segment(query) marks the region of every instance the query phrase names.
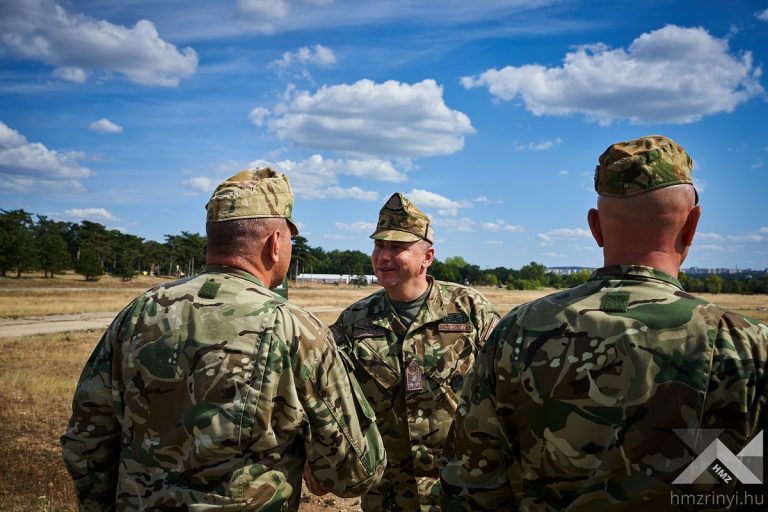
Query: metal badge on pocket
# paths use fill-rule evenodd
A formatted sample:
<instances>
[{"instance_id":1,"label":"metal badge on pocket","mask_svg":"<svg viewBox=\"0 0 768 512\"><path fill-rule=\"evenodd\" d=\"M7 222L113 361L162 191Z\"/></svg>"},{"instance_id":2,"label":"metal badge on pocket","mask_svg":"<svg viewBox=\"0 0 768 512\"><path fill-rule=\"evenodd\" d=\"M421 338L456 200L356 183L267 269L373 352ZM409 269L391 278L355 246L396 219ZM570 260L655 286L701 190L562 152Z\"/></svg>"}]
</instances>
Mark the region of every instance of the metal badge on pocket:
<instances>
[{"instance_id":1,"label":"metal badge on pocket","mask_svg":"<svg viewBox=\"0 0 768 512\"><path fill-rule=\"evenodd\" d=\"M406 369L405 375L406 381L406 391L421 391L423 388L423 371L422 369L415 360L411 360Z\"/></svg>"}]
</instances>

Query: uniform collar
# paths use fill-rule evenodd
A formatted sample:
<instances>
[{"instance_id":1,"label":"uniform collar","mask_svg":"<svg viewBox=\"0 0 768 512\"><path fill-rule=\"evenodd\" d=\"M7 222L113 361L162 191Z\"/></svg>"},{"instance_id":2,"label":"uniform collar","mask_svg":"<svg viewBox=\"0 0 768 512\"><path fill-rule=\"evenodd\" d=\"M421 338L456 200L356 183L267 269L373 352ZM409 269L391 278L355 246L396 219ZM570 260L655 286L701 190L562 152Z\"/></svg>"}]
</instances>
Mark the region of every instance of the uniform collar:
<instances>
[{"instance_id":1,"label":"uniform collar","mask_svg":"<svg viewBox=\"0 0 768 512\"><path fill-rule=\"evenodd\" d=\"M411 324L406 331L390 301L386 290L381 289L379 298L374 305L371 312L371 323L378 326L394 332L400 335L404 335L408 331L416 329L420 326L441 319L446 315L445 310L437 281L432 276L426 275L430 288L429 294L425 300L423 305Z\"/></svg>"},{"instance_id":2,"label":"uniform collar","mask_svg":"<svg viewBox=\"0 0 768 512\"><path fill-rule=\"evenodd\" d=\"M439 320L446 316L446 312L437 282L432 276L427 275L430 291L421 309L407 330L410 331L416 329L422 325ZM382 290L380 298L375 308L375 317L370 321L375 325L379 326L403 335L407 332L402 325L397 314L388 297L386 290Z\"/></svg>"},{"instance_id":3,"label":"uniform collar","mask_svg":"<svg viewBox=\"0 0 768 512\"><path fill-rule=\"evenodd\" d=\"M612 265L595 270L590 276L589 280L595 280L615 278L624 279L633 279L651 281L660 281L674 286L682 290L683 288L678 279L658 269L651 267L636 265Z\"/></svg>"},{"instance_id":4,"label":"uniform collar","mask_svg":"<svg viewBox=\"0 0 768 512\"><path fill-rule=\"evenodd\" d=\"M257 277L250 273L240 269L224 265L206 265L205 270L206 273L220 273L232 275L244 279L264 288L267 288L265 284Z\"/></svg>"}]
</instances>

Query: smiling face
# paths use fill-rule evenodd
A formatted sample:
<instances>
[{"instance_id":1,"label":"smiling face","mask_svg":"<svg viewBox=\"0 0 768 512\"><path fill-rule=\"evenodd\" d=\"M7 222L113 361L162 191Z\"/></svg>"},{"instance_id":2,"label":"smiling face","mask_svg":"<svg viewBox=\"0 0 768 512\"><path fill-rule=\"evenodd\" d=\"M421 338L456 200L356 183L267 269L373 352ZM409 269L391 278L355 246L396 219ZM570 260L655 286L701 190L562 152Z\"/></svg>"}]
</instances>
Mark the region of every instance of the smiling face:
<instances>
[{"instance_id":1,"label":"smiling face","mask_svg":"<svg viewBox=\"0 0 768 512\"><path fill-rule=\"evenodd\" d=\"M427 286L426 273L434 258L434 250L431 244L423 241L409 242L397 242L382 240L376 240L371 258L372 265L379 284L386 289L389 296L394 300L406 301L415 299L425 291Z\"/></svg>"}]
</instances>

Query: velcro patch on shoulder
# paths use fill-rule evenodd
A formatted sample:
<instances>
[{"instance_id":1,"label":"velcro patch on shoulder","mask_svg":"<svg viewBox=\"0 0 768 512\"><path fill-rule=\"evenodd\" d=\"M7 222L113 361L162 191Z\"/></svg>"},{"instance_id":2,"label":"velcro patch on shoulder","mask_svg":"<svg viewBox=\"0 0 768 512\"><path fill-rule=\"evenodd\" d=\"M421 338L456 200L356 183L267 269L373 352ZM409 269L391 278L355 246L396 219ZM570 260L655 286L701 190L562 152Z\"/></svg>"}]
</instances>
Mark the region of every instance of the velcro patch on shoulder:
<instances>
[{"instance_id":1,"label":"velcro patch on shoulder","mask_svg":"<svg viewBox=\"0 0 768 512\"><path fill-rule=\"evenodd\" d=\"M353 337L354 339L386 336L388 332L386 328L375 325L369 321L353 325Z\"/></svg>"},{"instance_id":2,"label":"velcro patch on shoulder","mask_svg":"<svg viewBox=\"0 0 768 512\"><path fill-rule=\"evenodd\" d=\"M625 312L627 311L630 295L628 292L607 292L601 299L600 310L606 312Z\"/></svg>"},{"instance_id":3,"label":"velcro patch on shoulder","mask_svg":"<svg viewBox=\"0 0 768 512\"><path fill-rule=\"evenodd\" d=\"M337 345L343 344L346 340L342 327L337 323L333 323L329 328L330 331Z\"/></svg>"},{"instance_id":4,"label":"velcro patch on shoulder","mask_svg":"<svg viewBox=\"0 0 768 512\"><path fill-rule=\"evenodd\" d=\"M500 321L498 317L493 317L491 321L487 325L484 331L481 336L483 342L487 340L490 336L493 331Z\"/></svg>"},{"instance_id":5,"label":"velcro patch on shoulder","mask_svg":"<svg viewBox=\"0 0 768 512\"><path fill-rule=\"evenodd\" d=\"M202 298L209 299L214 299L216 296L221 285L222 284L212 279L205 282L202 286L198 292L198 296Z\"/></svg>"}]
</instances>

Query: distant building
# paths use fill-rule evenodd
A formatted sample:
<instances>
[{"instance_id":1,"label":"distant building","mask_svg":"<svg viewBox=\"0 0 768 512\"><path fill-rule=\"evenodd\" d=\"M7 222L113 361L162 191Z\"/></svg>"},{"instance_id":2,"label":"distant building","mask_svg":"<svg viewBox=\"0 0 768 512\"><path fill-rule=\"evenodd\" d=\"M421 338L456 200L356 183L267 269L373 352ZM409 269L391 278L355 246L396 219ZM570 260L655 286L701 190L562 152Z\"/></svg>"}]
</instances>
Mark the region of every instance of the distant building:
<instances>
[{"instance_id":1,"label":"distant building","mask_svg":"<svg viewBox=\"0 0 768 512\"><path fill-rule=\"evenodd\" d=\"M738 274L749 273L754 272L750 269L728 268L708 268L694 267L690 267L682 271L686 274L692 275L709 274Z\"/></svg>"},{"instance_id":2,"label":"distant building","mask_svg":"<svg viewBox=\"0 0 768 512\"><path fill-rule=\"evenodd\" d=\"M296 278L296 283L310 283L333 284L354 284L355 279L360 276L345 274L311 274L301 273ZM364 276L368 285L377 283L377 279L375 275L366 275Z\"/></svg>"},{"instance_id":3,"label":"distant building","mask_svg":"<svg viewBox=\"0 0 768 512\"><path fill-rule=\"evenodd\" d=\"M579 267L573 266L571 267L549 267L545 270L548 273L567 276L578 272L582 270L586 270L590 272L594 270L593 268L589 267Z\"/></svg>"}]
</instances>

